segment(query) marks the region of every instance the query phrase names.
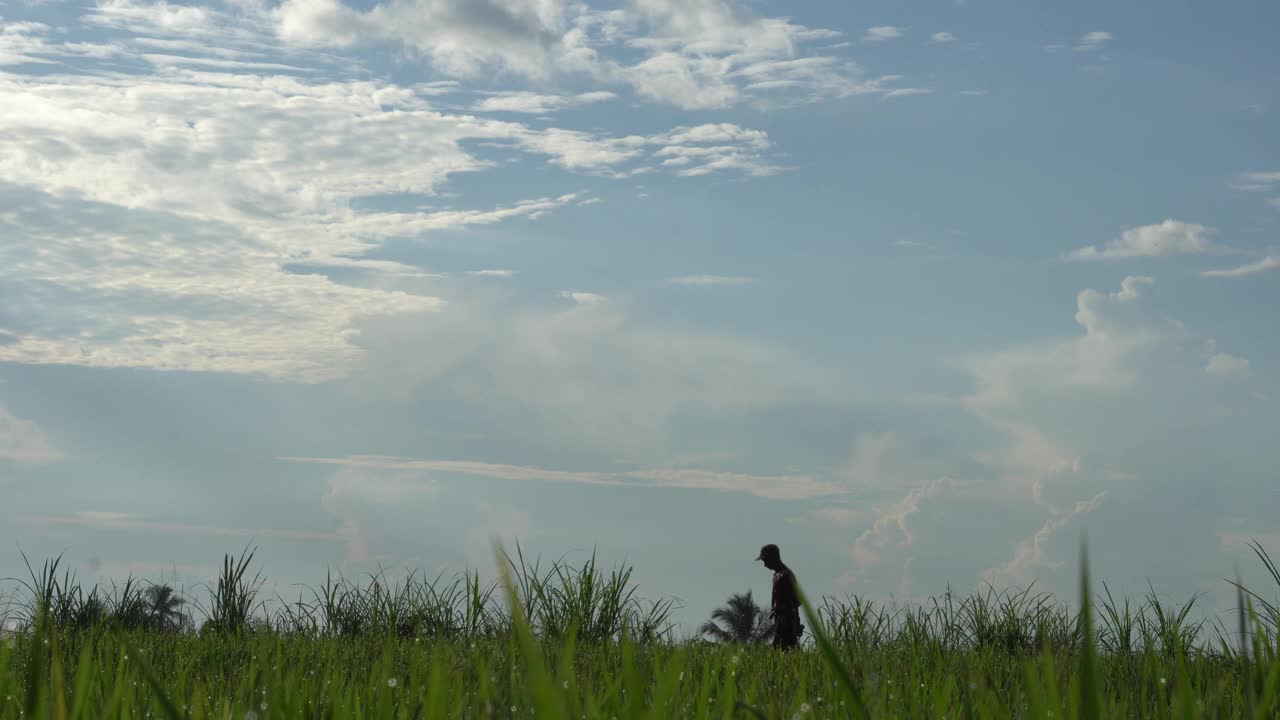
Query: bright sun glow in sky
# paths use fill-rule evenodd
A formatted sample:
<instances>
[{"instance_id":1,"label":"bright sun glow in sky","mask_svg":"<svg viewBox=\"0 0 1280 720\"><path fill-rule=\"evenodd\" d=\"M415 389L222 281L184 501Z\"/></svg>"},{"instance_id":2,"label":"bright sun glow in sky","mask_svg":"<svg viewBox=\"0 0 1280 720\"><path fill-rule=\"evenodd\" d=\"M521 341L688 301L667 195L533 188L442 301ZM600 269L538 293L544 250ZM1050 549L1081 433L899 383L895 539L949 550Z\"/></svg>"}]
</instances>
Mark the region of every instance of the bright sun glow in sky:
<instances>
[{"instance_id":1,"label":"bright sun glow in sky","mask_svg":"<svg viewBox=\"0 0 1280 720\"><path fill-rule=\"evenodd\" d=\"M641 596L677 596L690 623L737 590L767 594L769 574L751 560L762 543L776 542L810 592L916 599L953 589L1030 584L1070 597L1082 535L1096 549L1093 568L1115 591L1231 595L1222 578L1253 569L1248 537L1279 553L1280 301L1280 6L1273 2L934 0L793 3L735 0L0 0L0 527L0 577L22 573L21 557L65 554L86 579L138 575L192 586L211 577L222 555L256 541L263 570L280 587L378 568L490 569L492 535L549 558L634 563Z\"/></svg>"}]
</instances>

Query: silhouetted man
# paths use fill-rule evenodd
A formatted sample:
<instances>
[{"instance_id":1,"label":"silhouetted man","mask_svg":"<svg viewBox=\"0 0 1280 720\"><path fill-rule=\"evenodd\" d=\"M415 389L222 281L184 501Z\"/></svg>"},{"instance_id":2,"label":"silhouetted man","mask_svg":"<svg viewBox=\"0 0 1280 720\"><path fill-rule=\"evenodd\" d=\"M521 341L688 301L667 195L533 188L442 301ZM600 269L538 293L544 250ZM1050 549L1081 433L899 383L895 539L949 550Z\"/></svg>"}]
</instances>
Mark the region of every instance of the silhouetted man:
<instances>
[{"instance_id":1,"label":"silhouetted man","mask_svg":"<svg viewBox=\"0 0 1280 720\"><path fill-rule=\"evenodd\" d=\"M756 560L763 561L765 567L773 571L773 577L771 603L771 612L774 622L774 635L773 646L783 648L791 648L797 645L804 628L800 620L800 604L796 590L794 573L781 561L779 547L773 544L769 544L762 547Z\"/></svg>"}]
</instances>

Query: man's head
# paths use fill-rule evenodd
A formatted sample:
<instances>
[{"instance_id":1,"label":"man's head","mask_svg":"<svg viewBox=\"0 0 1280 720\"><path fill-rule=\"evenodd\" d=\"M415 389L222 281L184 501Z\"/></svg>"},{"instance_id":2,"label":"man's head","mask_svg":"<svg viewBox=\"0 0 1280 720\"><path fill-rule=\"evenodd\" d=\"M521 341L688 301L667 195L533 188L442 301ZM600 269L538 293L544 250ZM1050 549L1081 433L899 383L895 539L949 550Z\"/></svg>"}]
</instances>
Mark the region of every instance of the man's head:
<instances>
[{"instance_id":1,"label":"man's head","mask_svg":"<svg viewBox=\"0 0 1280 720\"><path fill-rule=\"evenodd\" d=\"M774 544L767 544L762 547L756 559L758 561L762 561L766 567L772 570L778 570L781 566L780 552L778 546Z\"/></svg>"}]
</instances>

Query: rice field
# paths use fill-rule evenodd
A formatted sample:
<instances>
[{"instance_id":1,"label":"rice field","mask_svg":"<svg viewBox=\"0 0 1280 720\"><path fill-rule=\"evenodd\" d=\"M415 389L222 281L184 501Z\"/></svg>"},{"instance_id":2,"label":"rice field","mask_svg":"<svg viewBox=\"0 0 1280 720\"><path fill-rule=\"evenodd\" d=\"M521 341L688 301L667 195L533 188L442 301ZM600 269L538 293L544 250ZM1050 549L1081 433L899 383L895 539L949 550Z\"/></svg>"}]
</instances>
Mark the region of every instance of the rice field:
<instances>
[{"instance_id":1,"label":"rice field","mask_svg":"<svg viewBox=\"0 0 1280 720\"><path fill-rule=\"evenodd\" d=\"M1260 546L1254 547L1277 586L1257 590L1237 585L1238 608L1231 618L1195 620L1195 600L1169 607L1154 596L1115 599L1104 585L1095 593L1084 561L1075 609L1029 590L938 597L922 607L892 608L854 597L805 599L805 647L785 653L761 644L715 644L673 634L669 604L638 598L627 567L604 570L592 559L580 567L530 562L521 553L500 555L501 580L483 585L478 576L333 579L292 599L265 598L251 551L226 557L219 581L188 604L170 600L174 613L155 612L155 594L133 580L107 589L81 587L54 559L32 569L6 613L21 626L0 643L0 718L535 718L1096 718L1276 717L1280 712L1280 640L1278 636L1280 574Z\"/></svg>"}]
</instances>

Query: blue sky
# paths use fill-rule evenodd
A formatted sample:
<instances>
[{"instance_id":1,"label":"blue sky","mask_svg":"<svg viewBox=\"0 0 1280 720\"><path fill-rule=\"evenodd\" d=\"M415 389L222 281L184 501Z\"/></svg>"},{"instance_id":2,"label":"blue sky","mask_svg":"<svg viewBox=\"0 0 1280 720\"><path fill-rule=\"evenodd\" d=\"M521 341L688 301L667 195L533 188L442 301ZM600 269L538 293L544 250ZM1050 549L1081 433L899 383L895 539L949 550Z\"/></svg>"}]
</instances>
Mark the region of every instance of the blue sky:
<instances>
[{"instance_id":1,"label":"blue sky","mask_svg":"<svg viewBox=\"0 0 1280 720\"><path fill-rule=\"evenodd\" d=\"M1078 541L1087 532L1099 575L1117 590L1230 600L1223 577L1250 565L1247 537L1279 553L1276 426L1280 396L1280 146L1275 3L820 2L487 0L227 0L206 4L124 0L23 2L0 0L0 497L0 576L20 573L19 547L36 558L61 553L86 577L164 576L192 586L210 577L222 555L255 540L265 573L281 586L377 568L490 569L489 538L518 539L535 554L633 562L642 596L680 598L691 624L735 590L767 591L768 575L750 561L760 544L776 541L811 592L911 599L991 583L1073 592Z\"/></svg>"}]
</instances>

